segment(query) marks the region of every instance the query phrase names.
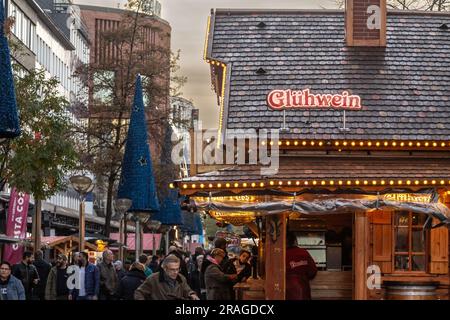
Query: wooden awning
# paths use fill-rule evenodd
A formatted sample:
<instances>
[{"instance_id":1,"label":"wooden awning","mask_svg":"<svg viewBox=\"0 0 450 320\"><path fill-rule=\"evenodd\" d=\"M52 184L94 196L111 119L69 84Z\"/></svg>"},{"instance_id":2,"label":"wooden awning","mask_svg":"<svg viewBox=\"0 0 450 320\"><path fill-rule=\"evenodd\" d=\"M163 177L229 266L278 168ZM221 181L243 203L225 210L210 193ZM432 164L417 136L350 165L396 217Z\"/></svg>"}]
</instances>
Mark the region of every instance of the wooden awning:
<instances>
[{"instance_id":1,"label":"wooden awning","mask_svg":"<svg viewBox=\"0 0 450 320\"><path fill-rule=\"evenodd\" d=\"M75 250L76 249L78 250L79 241L78 237L72 236L50 236L48 237L42 237L41 242L42 246L46 246L55 249L61 253L67 254L67 253ZM95 245L85 241L85 247L91 251L97 251L97 247ZM31 241L30 245L33 246L33 244Z\"/></svg>"},{"instance_id":2,"label":"wooden awning","mask_svg":"<svg viewBox=\"0 0 450 320\"><path fill-rule=\"evenodd\" d=\"M407 187L412 188L425 187L450 187L450 159L440 158L414 158L404 157L400 158L352 157L343 157L323 156L321 157L280 157L278 173L271 176L262 176L260 165L237 165L227 168L206 173L175 181L173 187L179 187L182 194L190 195L206 191L232 191L238 193L244 190L254 190L279 189L292 191L315 187L337 188L374 187Z\"/></svg>"}]
</instances>

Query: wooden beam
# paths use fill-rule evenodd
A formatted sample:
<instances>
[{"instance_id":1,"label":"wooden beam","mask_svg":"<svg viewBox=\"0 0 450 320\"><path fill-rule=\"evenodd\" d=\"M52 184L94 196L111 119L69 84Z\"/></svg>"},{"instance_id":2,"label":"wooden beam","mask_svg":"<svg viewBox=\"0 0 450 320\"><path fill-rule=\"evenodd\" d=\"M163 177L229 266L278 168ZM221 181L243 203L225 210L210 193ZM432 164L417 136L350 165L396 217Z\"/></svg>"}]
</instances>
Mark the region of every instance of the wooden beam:
<instances>
[{"instance_id":1,"label":"wooden beam","mask_svg":"<svg viewBox=\"0 0 450 320\"><path fill-rule=\"evenodd\" d=\"M363 211L359 211L355 213L355 217L354 232L355 236L354 247L354 285L355 286L354 293L354 300L367 300L367 287L366 282L367 276L366 274L368 261L369 233L369 227L367 214Z\"/></svg>"},{"instance_id":2,"label":"wooden beam","mask_svg":"<svg viewBox=\"0 0 450 320\"><path fill-rule=\"evenodd\" d=\"M194 129L190 129L190 151L191 149L190 156L190 162L189 173L191 177L196 175L197 174L196 153L195 144L196 146L195 138Z\"/></svg>"},{"instance_id":3,"label":"wooden beam","mask_svg":"<svg viewBox=\"0 0 450 320\"><path fill-rule=\"evenodd\" d=\"M349 46L353 46L353 14L352 16L353 8L353 0L346 0L345 3L345 18L346 32L345 36L347 45Z\"/></svg>"},{"instance_id":4,"label":"wooden beam","mask_svg":"<svg viewBox=\"0 0 450 320\"><path fill-rule=\"evenodd\" d=\"M265 258L266 256L265 265L265 296L267 300L285 300L285 290L286 286L285 281L286 268L285 264L286 254L286 237L287 213L277 215L267 216L266 223L266 229ZM275 238L272 231L277 228L278 224L279 233Z\"/></svg>"},{"instance_id":5,"label":"wooden beam","mask_svg":"<svg viewBox=\"0 0 450 320\"><path fill-rule=\"evenodd\" d=\"M247 223L246 225L251 231L251 232L257 236L258 236L258 230L257 226L255 222L250 222L252 223Z\"/></svg>"}]
</instances>

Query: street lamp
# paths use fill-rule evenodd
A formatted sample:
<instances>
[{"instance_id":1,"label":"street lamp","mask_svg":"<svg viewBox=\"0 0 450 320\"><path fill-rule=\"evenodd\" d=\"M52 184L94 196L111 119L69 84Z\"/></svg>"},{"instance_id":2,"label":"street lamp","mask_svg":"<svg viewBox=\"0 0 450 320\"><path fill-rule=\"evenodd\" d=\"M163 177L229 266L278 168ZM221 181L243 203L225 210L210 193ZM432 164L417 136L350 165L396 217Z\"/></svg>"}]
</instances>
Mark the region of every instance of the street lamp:
<instances>
[{"instance_id":1,"label":"street lamp","mask_svg":"<svg viewBox=\"0 0 450 320\"><path fill-rule=\"evenodd\" d=\"M160 231L161 235L164 235L164 251L166 255L168 253L169 241L169 233L171 229L171 226L169 225L163 225L160 227Z\"/></svg>"},{"instance_id":2,"label":"street lamp","mask_svg":"<svg viewBox=\"0 0 450 320\"><path fill-rule=\"evenodd\" d=\"M71 177L70 178L70 182L75 191L80 195L79 219L79 251L84 251L85 226L85 200L86 194L93 190L94 184L92 183L92 179L86 176L80 175L76 175Z\"/></svg>"},{"instance_id":3,"label":"street lamp","mask_svg":"<svg viewBox=\"0 0 450 320\"><path fill-rule=\"evenodd\" d=\"M121 227L123 224L123 230L120 230L119 234L120 238L120 242L121 244L119 254L119 260L125 260L124 250L123 246L124 242L126 247L127 243L127 212L130 208L132 204L132 200L127 198L120 198L115 200L114 204L116 212L118 212L122 217L123 215L123 221L121 218Z\"/></svg>"},{"instance_id":4,"label":"street lamp","mask_svg":"<svg viewBox=\"0 0 450 320\"><path fill-rule=\"evenodd\" d=\"M150 217L150 213L146 211L135 211L134 213L133 211L133 216L136 223L135 238L135 249L136 261L138 261L139 255L142 253L141 224L145 224L149 219Z\"/></svg>"},{"instance_id":5,"label":"street lamp","mask_svg":"<svg viewBox=\"0 0 450 320\"><path fill-rule=\"evenodd\" d=\"M155 245L155 239L154 232L156 232L161 226L161 222L157 220L149 220L151 221L147 222L147 226L152 232L152 255L154 255L156 254Z\"/></svg>"}]
</instances>

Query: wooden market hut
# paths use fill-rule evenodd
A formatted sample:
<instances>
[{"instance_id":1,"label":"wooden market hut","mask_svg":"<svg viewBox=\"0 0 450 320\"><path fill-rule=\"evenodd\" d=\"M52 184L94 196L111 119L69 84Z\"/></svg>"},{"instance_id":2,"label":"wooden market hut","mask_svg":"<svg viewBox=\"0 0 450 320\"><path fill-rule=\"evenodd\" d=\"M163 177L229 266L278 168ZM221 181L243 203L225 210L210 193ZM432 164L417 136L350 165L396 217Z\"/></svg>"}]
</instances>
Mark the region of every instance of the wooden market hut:
<instances>
[{"instance_id":1,"label":"wooden market hut","mask_svg":"<svg viewBox=\"0 0 450 320\"><path fill-rule=\"evenodd\" d=\"M262 164L194 165L199 160L192 158L191 177L176 181L173 185L216 219L236 224L246 224L260 236L260 257L263 261L264 298L269 299L285 299L286 229L298 232L298 240L322 242L315 260L324 264L313 284L313 298L393 299L392 287L426 287L415 298L448 299L449 281L449 256L450 152L450 68L448 56L450 49L449 13L402 11L386 11L385 1L375 1L374 15L368 13L363 0L350 0L345 10L250 10L212 9L208 22L204 59L210 64L212 85L217 95L220 113L218 138L214 141L221 151L237 131L261 134L256 147L247 138L244 157L248 161L256 151L267 148L274 154L279 150L279 165L273 174L263 174ZM379 270L381 286L367 287L367 281L373 270ZM263 129L277 132L268 139L260 139ZM345 269L343 262L345 253L351 266ZM334 241L341 253L333 257ZM332 264L343 258L332 273ZM340 236L349 230L346 241ZM400 293L405 298L415 292Z\"/></svg>"},{"instance_id":2,"label":"wooden market hut","mask_svg":"<svg viewBox=\"0 0 450 320\"><path fill-rule=\"evenodd\" d=\"M50 236L41 238L41 243L43 247L51 250L51 259L55 261L58 254L64 254L68 257L72 255L73 252L79 251L79 236ZM86 241L84 246L90 251L97 251L97 245L93 244Z\"/></svg>"}]
</instances>

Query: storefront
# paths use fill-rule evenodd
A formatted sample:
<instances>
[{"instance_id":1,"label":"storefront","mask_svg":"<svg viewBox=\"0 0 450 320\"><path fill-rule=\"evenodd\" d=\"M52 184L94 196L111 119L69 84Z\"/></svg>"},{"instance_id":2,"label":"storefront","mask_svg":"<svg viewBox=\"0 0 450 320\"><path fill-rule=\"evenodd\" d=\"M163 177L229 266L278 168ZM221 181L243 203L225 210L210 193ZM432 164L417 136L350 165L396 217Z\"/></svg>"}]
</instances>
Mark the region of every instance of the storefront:
<instances>
[{"instance_id":1,"label":"storefront","mask_svg":"<svg viewBox=\"0 0 450 320\"><path fill-rule=\"evenodd\" d=\"M216 166L191 165L191 177L177 181L173 186L196 201L198 207L216 219L238 225L246 224L260 240L260 273L264 282L264 297L270 299L285 299L285 269L286 233L288 229L296 232L298 242L312 254L320 271L312 285L312 299L392 299L392 285L402 289L405 298L423 298L429 293L413 293L419 287L433 287L430 296L435 299L449 299L449 255L450 189L450 98L448 53L450 49L449 13L389 12L379 4L366 11L364 1L352 0L345 11L259 10L212 10L208 23L204 58L211 66L212 85L218 97L220 111L218 145L224 150L231 133L253 130L258 137L256 146L247 139L244 158L249 160L253 152L267 148L279 154L277 168L273 174L264 174L263 164L232 164ZM263 130L277 131L277 136L260 138Z\"/></svg>"}]
</instances>

